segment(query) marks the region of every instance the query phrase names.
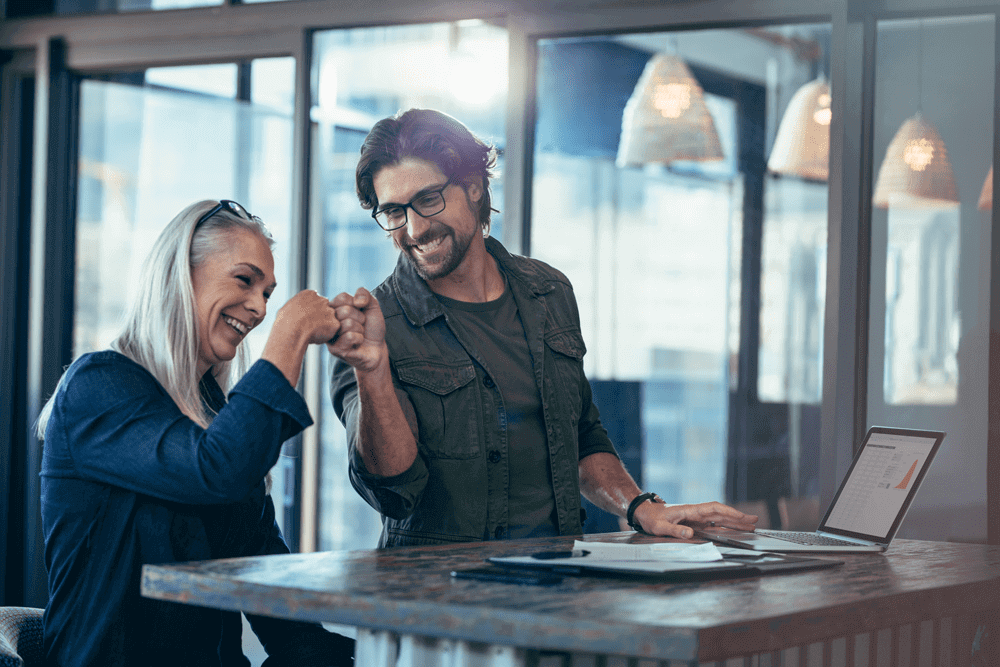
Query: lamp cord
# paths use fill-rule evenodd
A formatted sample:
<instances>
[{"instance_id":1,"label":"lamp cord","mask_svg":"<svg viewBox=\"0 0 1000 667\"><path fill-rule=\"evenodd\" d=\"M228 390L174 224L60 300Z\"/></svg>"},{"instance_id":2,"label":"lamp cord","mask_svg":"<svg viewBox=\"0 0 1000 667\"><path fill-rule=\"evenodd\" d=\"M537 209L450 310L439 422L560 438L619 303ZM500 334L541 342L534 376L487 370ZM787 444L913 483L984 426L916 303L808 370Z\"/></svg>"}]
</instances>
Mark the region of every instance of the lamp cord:
<instances>
[{"instance_id":1,"label":"lamp cord","mask_svg":"<svg viewBox=\"0 0 1000 667\"><path fill-rule=\"evenodd\" d=\"M923 45L924 19L920 18L918 25L918 61L917 82L918 94L917 107L918 113L922 114L922 90L923 68Z\"/></svg>"}]
</instances>

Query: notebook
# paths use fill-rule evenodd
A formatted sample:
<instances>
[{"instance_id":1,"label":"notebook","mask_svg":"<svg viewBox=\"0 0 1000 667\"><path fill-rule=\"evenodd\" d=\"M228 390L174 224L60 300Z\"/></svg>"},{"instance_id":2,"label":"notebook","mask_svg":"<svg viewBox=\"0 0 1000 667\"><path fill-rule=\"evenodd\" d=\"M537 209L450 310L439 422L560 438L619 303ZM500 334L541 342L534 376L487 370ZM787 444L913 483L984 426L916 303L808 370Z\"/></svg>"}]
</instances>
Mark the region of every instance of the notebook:
<instances>
[{"instance_id":1,"label":"notebook","mask_svg":"<svg viewBox=\"0 0 1000 667\"><path fill-rule=\"evenodd\" d=\"M695 537L752 550L774 552L882 552L886 550L897 531L946 433L935 431L873 426L869 430L819 527L813 532L800 532L760 529L750 532L719 527L695 529Z\"/></svg>"}]
</instances>

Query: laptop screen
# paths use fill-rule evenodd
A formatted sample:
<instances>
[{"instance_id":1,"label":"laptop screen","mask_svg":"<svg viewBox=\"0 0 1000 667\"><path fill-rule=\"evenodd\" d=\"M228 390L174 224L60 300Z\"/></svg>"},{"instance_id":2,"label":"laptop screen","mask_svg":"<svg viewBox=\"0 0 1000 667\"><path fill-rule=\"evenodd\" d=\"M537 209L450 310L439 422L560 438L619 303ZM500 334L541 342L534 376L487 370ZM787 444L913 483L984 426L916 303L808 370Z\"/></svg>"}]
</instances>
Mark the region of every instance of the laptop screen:
<instances>
[{"instance_id":1,"label":"laptop screen","mask_svg":"<svg viewBox=\"0 0 1000 667\"><path fill-rule=\"evenodd\" d=\"M819 530L842 533L879 542L885 542L895 534L910 503L944 436L939 432L877 427L872 426Z\"/></svg>"}]
</instances>

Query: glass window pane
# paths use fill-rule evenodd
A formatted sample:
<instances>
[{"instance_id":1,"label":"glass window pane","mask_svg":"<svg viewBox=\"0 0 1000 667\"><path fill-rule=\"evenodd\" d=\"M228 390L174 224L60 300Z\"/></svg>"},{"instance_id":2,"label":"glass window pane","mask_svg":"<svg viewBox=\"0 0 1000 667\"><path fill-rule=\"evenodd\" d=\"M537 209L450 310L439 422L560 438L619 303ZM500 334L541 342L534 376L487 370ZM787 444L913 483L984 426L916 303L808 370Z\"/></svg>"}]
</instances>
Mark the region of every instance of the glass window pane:
<instances>
[{"instance_id":1,"label":"glass window pane","mask_svg":"<svg viewBox=\"0 0 1000 667\"><path fill-rule=\"evenodd\" d=\"M116 0L115 7L120 11L164 10L206 6L216 6L224 4L225 0Z\"/></svg>"},{"instance_id":2,"label":"glass window pane","mask_svg":"<svg viewBox=\"0 0 1000 667\"><path fill-rule=\"evenodd\" d=\"M207 6L221 6L225 0L55 0L54 9L56 14L70 14L104 12L115 12L163 10Z\"/></svg>"},{"instance_id":3,"label":"glass window pane","mask_svg":"<svg viewBox=\"0 0 1000 667\"><path fill-rule=\"evenodd\" d=\"M948 436L898 535L904 538L986 540L987 381L992 187L992 151L995 67L993 15L884 21L878 23L875 110L868 388L868 423L944 430Z\"/></svg>"},{"instance_id":4,"label":"glass window pane","mask_svg":"<svg viewBox=\"0 0 1000 667\"><path fill-rule=\"evenodd\" d=\"M213 65L167 67L149 69L145 73L145 83L151 87L161 87L174 90L202 93L227 99L236 99L237 68L236 64L217 64Z\"/></svg>"},{"instance_id":5,"label":"glass window pane","mask_svg":"<svg viewBox=\"0 0 1000 667\"><path fill-rule=\"evenodd\" d=\"M162 10L223 5L226 0L8 0L5 9L7 18L14 18L55 14L112 13L116 12Z\"/></svg>"},{"instance_id":6,"label":"glass window pane","mask_svg":"<svg viewBox=\"0 0 1000 667\"><path fill-rule=\"evenodd\" d=\"M256 107L269 108L282 115L290 117L294 112L295 62L294 58L270 58L253 61L251 72L251 101Z\"/></svg>"},{"instance_id":7,"label":"glass window pane","mask_svg":"<svg viewBox=\"0 0 1000 667\"><path fill-rule=\"evenodd\" d=\"M134 292L141 264L160 231L184 207L198 199L234 199L265 220L275 240L275 272L279 283L270 300L268 318L246 338L254 360L260 355L276 311L287 299L294 278L289 274L293 252L291 234L292 116L286 110L235 100L235 86L227 83L226 76L235 81L236 65L207 66L203 73L195 67L114 76L115 81L84 80L81 87L74 354L106 348L117 333L124 310ZM273 475L272 493L283 525L288 460L283 458ZM260 63L274 71L291 72L292 58L252 62L251 71ZM259 94L266 99L277 94L266 80L260 82ZM143 81L157 81L157 86L143 85Z\"/></svg>"},{"instance_id":8,"label":"glass window pane","mask_svg":"<svg viewBox=\"0 0 1000 667\"><path fill-rule=\"evenodd\" d=\"M477 20L460 22L327 31L316 34L312 116L315 159L313 211L322 218L324 248L322 273L325 293L353 292L359 285L373 289L393 271L398 252L365 210L361 209L355 192L354 174L361 143L375 121L412 107L435 108L455 116L481 137L495 144L501 150L501 173L505 118L507 31ZM322 449L318 546L321 550L376 547L381 527L379 517L351 487L347 474L345 430L333 411L326 385L320 422ZM494 207L500 208L503 201L502 177L492 181ZM503 238L503 212L493 215L491 236ZM329 355L324 355L324 363L329 365Z\"/></svg>"},{"instance_id":9,"label":"glass window pane","mask_svg":"<svg viewBox=\"0 0 1000 667\"><path fill-rule=\"evenodd\" d=\"M588 353L584 363L607 424L624 420L636 434L622 433L617 446L642 487L659 492L667 502L696 502L721 499L736 503L762 503L765 522L780 524L785 499L817 494L821 352L827 203L826 175L802 170L803 155L779 146L777 131L799 87L822 76L830 30L826 24L543 40L539 43L538 108L532 201L532 254L564 271L575 286ZM588 520L587 531L617 529L601 514L600 520ZM784 156L767 171L768 157L776 149ZM637 383L641 390L636 401L625 400ZM812 161L827 166L828 150ZM817 133L828 142L828 120Z\"/></svg>"}]
</instances>

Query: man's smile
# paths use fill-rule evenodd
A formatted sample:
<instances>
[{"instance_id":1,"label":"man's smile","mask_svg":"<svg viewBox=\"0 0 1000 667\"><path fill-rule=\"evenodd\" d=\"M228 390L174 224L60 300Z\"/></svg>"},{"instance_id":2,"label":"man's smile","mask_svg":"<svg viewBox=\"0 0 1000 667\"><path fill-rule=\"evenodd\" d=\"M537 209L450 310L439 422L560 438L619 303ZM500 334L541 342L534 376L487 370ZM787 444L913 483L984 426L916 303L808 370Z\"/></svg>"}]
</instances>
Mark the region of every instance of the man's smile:
<instances>
[{"instance_id":1,"label":"man's smile","mask_svg":"<svg viewBox=\"0 0 1000 667\"><path fill-rule=\"evenodd\" d=\"M448 234L443 234L432 239L420 242L419 243L415 242L407 245L408 249L422 255L431 254L438 250L448 236Z\"/></svg>"}]
</instances>

